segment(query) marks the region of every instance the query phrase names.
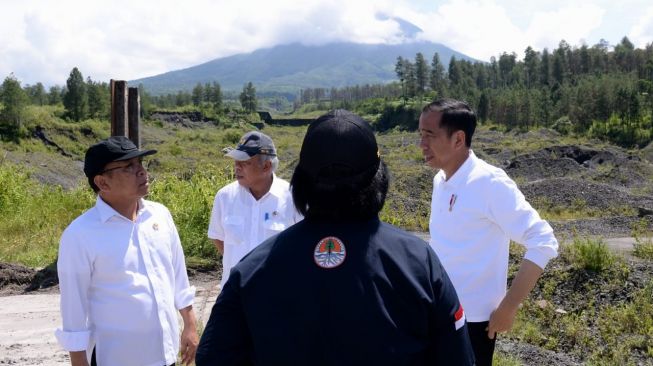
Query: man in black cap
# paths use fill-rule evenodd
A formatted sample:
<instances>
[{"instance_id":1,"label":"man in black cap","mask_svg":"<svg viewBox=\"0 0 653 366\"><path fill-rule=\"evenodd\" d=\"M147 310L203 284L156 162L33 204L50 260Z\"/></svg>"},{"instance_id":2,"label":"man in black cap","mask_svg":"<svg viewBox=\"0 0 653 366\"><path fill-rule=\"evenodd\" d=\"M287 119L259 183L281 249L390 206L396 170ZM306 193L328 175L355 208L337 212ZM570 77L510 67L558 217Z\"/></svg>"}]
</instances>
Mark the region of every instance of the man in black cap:
<instances>
[{"instance_id":1,"label":"man in black cap","mask_svg":"<svg viewBox=\"0 0 653 366\"><path fill-rule=\"evenodd\" d=\"M72 365L121 365L170 365L175 363L181 347L182 363L188 364L193 361L198 342L195 317L192 307L196 290L189 285L183 252L175 225L168 209L160 204L142 199L148 194L148 175L142 164L143 157L156 153L156 150L139 150L127 137L111 137L90 147L85 156L84 171L92 188L98 195L95 206L81 215L68 226L61 237L58 261L63 327L55 332L60 345L70 353ZM181 313L184 326L180 341L177 310Z\"/></svg>"},{"instance_id":2,"label":"man in black cap","mask_svg":"<svg viewBox=\"0 0 653 366\"><path fill-rule=\"evenodd\" d=\"M217 250L222 256L223 268L221 286L227 281L231 269L248 253L266 239L277 234L301 219L293 204L288 182L274 175L279 163L274 143L270 137L258 131L250 131L243 136L236 148L229 149L226 155L234 160L234 173L237 180L219 190L215 197L208 230L208 237L213 240Z\"/></svg>"},{"instance_id":3,"label":"man in black cap","mask_svg":"<svg viewBox=\"0 0 653 366\"><path fill-rule=\"evenodd\" d=\"M305 219L257 247L235 267L217 300L200 342L196 360L197 365L239 365L256 364L279 365L472 365L474 360L466 328L464 313L453 287L433 250L422 240L379 220L378 213L384 204L389 182L387 167L381 160L373 130L364 120L348 111L337 110L316 119L308 129L301 149L299 163L290 182L294 203Z\"/></svg>"}]
</instances>

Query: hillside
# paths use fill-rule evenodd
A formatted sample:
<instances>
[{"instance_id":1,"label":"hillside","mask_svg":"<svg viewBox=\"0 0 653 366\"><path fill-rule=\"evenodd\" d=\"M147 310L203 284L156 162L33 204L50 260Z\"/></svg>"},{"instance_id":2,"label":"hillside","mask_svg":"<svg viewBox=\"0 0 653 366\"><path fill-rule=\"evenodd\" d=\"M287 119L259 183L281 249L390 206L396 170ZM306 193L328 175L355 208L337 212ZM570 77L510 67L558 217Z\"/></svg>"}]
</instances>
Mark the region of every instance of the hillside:
<instances>
[{"instance_id":1,"label":"hillside","mask_svg":"<svg viewBox=\"0 0 653 366\"><path fill-rule=\"evenodd\" d=\"M542 278L520 312L512 332L499 338L497 365L579 365L651 364L653 360L653 305L650 300L653 289L653 244L644 240L641 247L648 257L629 251L623 255L610 253L600 240L607 238L650 234L653 220L653 191L649 183L653 177L653 149L629 150L577 136L564 136L552 130L503 131L492 125L480 125L472 146L478 156L506 170L540 214L551 223L562 244L560 256L551 262ZM22 139L20 143L0 142L0 295L56 290L56 272L53 265L57 254L57 241L63 228L77 215L92 205L93 197L82 176L81 163L85 147L108 134L108 124L90 121L78 124L60 122L44 125L42 133L59 147L48 145L38 136ZM180 233L191 272L214 270L218 261L213 246L206 237L206 227L213 196L218 189L232 179L231 162L222 156L222 148L234 145L242 133L253 126L244 124L237 128L220 128L209 122L185 123L147 120L143 127L144 148L155 148L160 152L146 161L152 177L151 198L170 207ZM433 172L423 164L414 131L389 131L378 134L380 150L392 173L391 187L381 216L383 220L413 231L427 231ZM273 137L280 153L281 164L278 174L285 178L291 177L306 126L288 127L265 126L264 131ZM524 252L517 245L511 248L510 277L514 275ZM65 185L65 190L51 185Z\"/></svg>"},{"instance_id":2,"label":"hillside","mask_svg":"<svg viewBox=\"0 0 653 366\"><path fill-rule=\"evenodd\" d=\"M131 85L143 84L146 90L152 94L157 95L185 90L189 91L198 83L218 81L224 90L241 90L244 83L252 81L260 92L274 91L296 93L300 88L321 87L325 88L390 82L396 80L394 69L397 57L414 58L416 53L421 52L429 62L437 51L442 62L447 64L451 57L473 61L471 58L441 44L426 42L415 42L395 45L344 43L334 43L317 46L311 46L294 43L213 60L196 66L130 81Z\"/></svg>"}]
</instances>

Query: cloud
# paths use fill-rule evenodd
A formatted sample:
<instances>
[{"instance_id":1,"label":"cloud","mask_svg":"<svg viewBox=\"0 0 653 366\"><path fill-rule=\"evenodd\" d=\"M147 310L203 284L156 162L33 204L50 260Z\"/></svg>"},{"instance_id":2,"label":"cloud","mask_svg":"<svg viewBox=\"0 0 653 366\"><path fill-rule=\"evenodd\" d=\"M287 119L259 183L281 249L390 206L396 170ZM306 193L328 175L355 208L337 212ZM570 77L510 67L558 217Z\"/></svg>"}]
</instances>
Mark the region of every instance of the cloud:
<instances>
[{"instance_id":1,"label":"cloud","mask_svg":"<svg viewBox=\"0 0 653 366\"><path fill-rule=\"evenodd\" d=\"M414 14L419 20L417 24L425 30L423 38L427 40L434 40L443 43L456 50L481 60L487 60L504 52L515 52L520 58L528 45L536 49L556 47L561 40L565 39L571 44L576 44L585 39L601 24L605 11L602 7L589 3L577 4L573 3L561 5L552 10L545 10L541 5L538 11L530 3L528 11L521 8L517 10L511 9L521 5L510 1L500 3L492 0L454 0L442 5L433 12L424 14ZM516 23L525 24L521 28Z\"/></svg>"},{"instance_id":2,"label":"cloud","mask_svg":"<svg viewBox=\"0 0 653 366\"><path fill-rule=\"evenodd\" d=\"M653 44L653 5L644 11L642 15L634 26L633 26L628 34L628 36L631 41L637 47L644 47L648 44Z\"/></svg>"},{"instance_id":3,"label":"cloud","mask_svg":"<svg viewBox=\"0 0 653 366\"><path fill-rule=\"evenodd\" d=\"M321 44L334 41L349 41L365 43L400 42L399 23L390 19L377 19L376 14L389 8L391 1L305 0L300 3L294 0L260 1L197 0L184 2L174 0L146 1L113 0L97 1L61 0L56 2L26 1L12 2L0 18L1 41L0 74L15 72L19 79L29 82L42 81L48 84L63 83L73 66L78 66L84 75L101 81L111 78L133 79L191 66L217 58L285 43L300 42L307 44Z\"/></svg>"},{"instance_id":4,"label":"cloud","mask_svg":"<svg viewBox=\"0 0 653 366\"><path fill-rule=\"evenodd\" d=\"M417 25L424 29L423 39L440 42L458 51L478 59L487 60L503 50L510 51L521 46L524 42L523 34L512 22L505 8L492 1L480 1L454 0L442 5L431 13L414 14L419 19Z\"/></svg>"},{"instance_id":5,"label":"cloud","mask_svg":"<svg viewBox=\"0 0 653 366\"><path fill-rule=\"evenodd\" d=\"M605 9L597 5L589 3L581 4L576 4L572 3L556 10L536 13L526 31L526 38L531 46L536 49L541 49L546 47L550 49L557 47L560 41L563 40L572 45L576 45L589 37L592 32L602 24Z\"/></svg>"},{"instance_id":6,"label":"cloud","mask_svg":"<svg viewBox=\"0 0 653 366\"><path fill-rule=\"evenodd\" d=\"M134 79L192 66L217 58L293 42L316 45L338 41L369 43L398 43L406 40L399 17L423 29L414 36L422 40L437 42L481 60L486 60L503 52L516 52L520 57L528 44L537 49L545 47L554 48L562 38L574 45L605 25L604 13L610 14L618 4L604 0L552 0L546 3L532 2L525 4L520 0L445 0L441 2L385 0L274 0L190 0L182 2L175 0L61 0L55 1L24 0L4 2L0 18L0 78L12 72L25 83L63 84L72 68L78 66L85 77L90 76L95 80ZM651 7L630 32L633 41L638 45L651 41L653 15Z\"/></svg>"}]
</instances>

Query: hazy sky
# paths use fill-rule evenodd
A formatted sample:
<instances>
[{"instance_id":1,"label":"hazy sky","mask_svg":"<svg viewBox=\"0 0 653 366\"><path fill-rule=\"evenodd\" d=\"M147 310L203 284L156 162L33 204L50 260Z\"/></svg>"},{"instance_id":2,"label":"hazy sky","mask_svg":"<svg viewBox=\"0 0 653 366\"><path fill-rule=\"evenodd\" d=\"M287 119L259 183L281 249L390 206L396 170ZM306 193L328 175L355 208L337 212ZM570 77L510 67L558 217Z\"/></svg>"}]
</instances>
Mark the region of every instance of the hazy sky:
<instances>
[{"instance_id":1,"label":"hazy sky","mask_svg":"<svg viewBox=\"0 0 653 366\"><path fill-rule=\"evenodd\" d=\"M521 57L526 46L530 45L536 49L553 48L563 39L573 46L584 42L591 46L603 38L613 45L626 35L639 48L653 41L653 0L593 0L585 1L563 0L534 1L512 0L446 0L442 1L354 0L121 0L101 1L85 0L0 0L0 81L12 72L25 85L41 81L47 86L64 83L71 69L77 66L85 77L90 76L95 80L106 81L112 78L130 80L188 67L217 58L285 43L323 44L332 41L349 41L367 43L395 43L404 41L397 22L390 17L401 17L424 30L417 39L438 42L477 59L486 60L503 52L515 52Z\"/></svg>"}]
</instances>

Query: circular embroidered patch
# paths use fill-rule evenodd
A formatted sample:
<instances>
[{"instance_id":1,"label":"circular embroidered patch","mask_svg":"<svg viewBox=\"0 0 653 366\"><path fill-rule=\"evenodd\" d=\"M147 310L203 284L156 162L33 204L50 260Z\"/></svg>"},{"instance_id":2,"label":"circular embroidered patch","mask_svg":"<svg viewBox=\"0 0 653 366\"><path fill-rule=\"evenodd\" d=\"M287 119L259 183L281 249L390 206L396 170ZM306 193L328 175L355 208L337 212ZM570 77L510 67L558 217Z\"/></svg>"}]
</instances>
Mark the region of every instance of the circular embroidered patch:
<instances>
[{"instance_id":1,"label":"circular embroidered patch","mask_svg":"<svg viewBox=\"0 0 653 366\"><path fill-rule=\"evenodd\" d=\"M340 239L330 236L332 237L326 237L319 241L314 250L314 261L319 267L329 269L337 267L344 262L346 255L346 250L344 245Z\"/></svg>"}]
</instances>

